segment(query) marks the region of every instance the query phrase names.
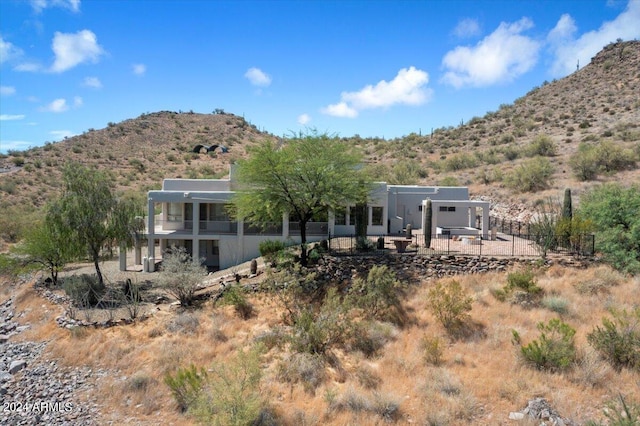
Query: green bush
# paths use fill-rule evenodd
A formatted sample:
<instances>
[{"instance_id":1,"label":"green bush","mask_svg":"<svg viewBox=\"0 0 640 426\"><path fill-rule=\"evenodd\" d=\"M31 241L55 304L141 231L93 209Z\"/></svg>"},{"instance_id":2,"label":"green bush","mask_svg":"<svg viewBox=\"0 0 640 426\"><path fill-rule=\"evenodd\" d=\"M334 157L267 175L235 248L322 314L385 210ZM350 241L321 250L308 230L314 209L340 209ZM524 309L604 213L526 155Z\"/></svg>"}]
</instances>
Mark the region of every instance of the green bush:
<instances>
[{"instance_id":1,"label":"green bush","mask_svg":"<svg viewBox=\"0 0 640 426\"><path fill-rule=\"evenodd\" d=\"M429 337L425 336L421 341L420 347L422 351L424 360L429 364L436 366L438 366L442 364L444 360L444 345L442 341L439 337Z\"/></svg>"},{"instance_id":2,"label":"green bush","mask_svg":"<svg viewBox=\"0 0 640 426\"><path fill-rule=\"evenodd\" d=\"M535 273L530 269L526 269L521 271L515 271L507 275L507 283L504 289L507 292L511 292L515 290L520 290L530 294L536 295L542 293L542 288L538 286L535 281Z\"/></svg>"},{"instance_id":3,"label":"green bush","mask_svg":"<svg viewBox=\"0 0 640 426\"><path fill-rule=\"evenodd\" d=\"M428 306L438 321L450 332L458 330L469 318L469 313L472 308L473 298L467 295L466 291L462 287L458 281L454 280L447 285L441 283L437 283L434 288L430 289L427 296L427 300Z\"/></svg>"},{"instance_id":4,"label":"green bush","mask_svg":"<svg viewBox=\"0 0 640 426\"><path fill-rule=\"evenodd\" d=\"M477 159L470 155L462 153L449 157L445 162L444 167L446 171L456 171L469 168L475 167L477 164Z\"/></svg>"},{"instance_id":5,"label":"green bush","mask_svg":"<svg viewBox=\"0 0 640 426\"><path fill-rule=\"evenodd\" d=\"M611 310L612 319L606 318L602 318L602 327L598 326L590 333L587 335L587 339L591 346L599 352L601 356L605 359L615 368L619 370L623 367L627 367L640 372L640 308L635 308L632 312Z\"/></svg>"},{"instance_id":6,"label":"green bush","mask_svg":"<svg viewBox=\"0 0 640 426\"><path fill-rule=\"evenodd\" d=\"M285 249L285 245L283 241L270 240L267 240L260 242L259 247L260 254L270 263L273 263L279 253Z\"/></svg>"},{"instance_id":7,"label":"green bush","mask_svg":"<svg viewBox=\"0 0 640 426\"><path fill-rule=\"evenodd\" d=\"M526 362L542 370L555 371L564 370L571 366L576 358L576 350L574 342L575 331L572 327L558 319L552 319L546 324L540 322L537 327L540 332L540 337L525 346L521 346L521 355Z\"/></svg>"},{"instance_id":8,"label":"green bush","mask_svg":"<svg viewBox=\"0 0 640 426\"><path fill-rule=\"evenodd\" d=\"M557 152L557 148L555 144L549 136L542 134L538 134L534 139L527 147L525 150L527 156L531 157L540 156L547 157L551 157L555 156Z\"/></svg>"},{"instance_id":9,"label":"green bush","mask_svg":"<svg viewBox=\"0 0 640 426\"><path fill-rule=\"evenodd\" d=\"M599 168L597 158L597 152L593 146L582 143L578 146L578 151L569 159L569 164L576 178L582 181L587 181L595 179L597 176Z\"/></svg>"},{"instance_id":10,"label":"green bush","mask_svg":"<svg viewBox=\"0 0 640 426\"><path fill-rule=\"evenodd\" d=\"M186 368L179 368L175 375L167 374L164 379L165 384L169 387L174 398L180 410L184 412L193 406L202 393L204 384L207 377L207 372L202 368L198 370L193 364Z\"/></svg>"},{"instance_id":11,"label":"green bush","mask_svg":"<svg viewBox=\"0 0 640 426\"><path fill-rule=\"evenodd\" d=\"M260 365L260 358L263 348L257 346L248 351L239 351L235 358L223 364L214 365L208 374L203 388L190 411L200 423L218 425L238 425L277 424L273 415L268 408L267 401L260 387L262 372Z\"/></svg>"},{"instance_id":12,"label":"green bush","mask_svg":"<svg viewBox=\"0 0 640 426\"><path fill-rule=\"evenodd\" d=\"M522 192L536 192L548 188L550 184L553 171L553 167L549 161L543 157L535 157L523 163L505 177L507 185L513 189Z\"/></svg>"},{"instance_id":13,"label":"green bush","mask_svg":"<svg viewBox=\"0 0 640 426\"><path fill-rule=\"evenodd\" d=\"M397 279L395 273L386 266L380 266L374 265L369 271L366 279L358 278L354 281L352 286L349 291L350 301L356 306L362 309L365 317L379 319L388 319L391 315L397 319L401 309L399 295L401 285Z\"/></svg>"},{"instance_id":14,"label":"green bush","mask_svg":"<svg viewBox=\"0 0 640 426\"><path fill-rule=\"evenodd\" d=\"M225 289L222 299L224 303L234 306L235 311L242 319L246 319L250 318L253 312L253 306L248 300L245 294L243 289L238 285L231 285Z\"/></svg>"},{"instance_id":15,"label":"green bush","mask_svg":"<svg viewBox=\"0 0 640 426\"><path fill-rule=\"evenodd\" d=\"M602 253L605 260L618 270L632 274L640 273L640 214L640 185L634 185L626 188L619 184L612 183L596 187L582 196L579 211L580 216L592 223L596 234L595 238L596 250Z\"/></svg>"},{"instance_id":16,"label":"green bush","mask_svg":"<svg viewBox=\"0 0 640 426\"><path fill-rule=\"evenodd\" d=\"M319 309L312 306L308 306L293 314L293 334L291 338L291 347L293 351L315 354L323 354L333 346L344 343L350 336L352 329L351 323L347 315L348 311L348 306L342 304L336 290L332 288L328 292L322 304Z\"/></svg>"}]
</instances>

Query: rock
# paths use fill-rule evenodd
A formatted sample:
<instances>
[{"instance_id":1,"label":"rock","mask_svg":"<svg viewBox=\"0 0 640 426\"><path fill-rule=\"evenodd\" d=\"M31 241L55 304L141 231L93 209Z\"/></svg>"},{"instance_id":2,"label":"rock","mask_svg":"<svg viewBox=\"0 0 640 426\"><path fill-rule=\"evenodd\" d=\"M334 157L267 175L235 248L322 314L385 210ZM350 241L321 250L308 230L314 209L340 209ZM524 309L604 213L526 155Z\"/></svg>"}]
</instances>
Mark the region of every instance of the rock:
<instances>
[{"instance_id":1,"label":"rock","mask_svg":"<svg viewBox=\"0 0 640 426\"><path fill-rule=\"evenodd\" d=\"M13 375L14 374L26 367L27 363L26 361L22 360L15 360L11 362L8 372Z\"/></svg>"},{"instance_id":2,"label":"rock","mask_svg":"<svg viewBox=\"0 0 640 426\"><path fill-rule=\"evenodd\" d=\"M525 415L524 413L518 412L510 412L509 417L510 420L520 420L524 419Z\"/></svg>"},{"instance_id":3,"label":"rock","mask_svg":"<svg viewBox=\"0 0 640 426\"><path fill-rule=\"evenodd\" d=\"M9 335L4 334L0 334L0 344L2 344L8 341L9 339Z\"/></svg>"}]
</instances>

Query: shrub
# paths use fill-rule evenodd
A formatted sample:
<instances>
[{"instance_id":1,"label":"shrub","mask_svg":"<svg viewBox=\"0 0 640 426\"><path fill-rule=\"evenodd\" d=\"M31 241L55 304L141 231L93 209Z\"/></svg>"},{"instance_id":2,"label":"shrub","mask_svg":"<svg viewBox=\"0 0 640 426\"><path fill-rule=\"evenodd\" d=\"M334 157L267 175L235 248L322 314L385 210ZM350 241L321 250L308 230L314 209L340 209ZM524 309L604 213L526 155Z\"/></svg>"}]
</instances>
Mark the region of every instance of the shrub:
<instances>
[{"instance_id":1,"label":"shrub","mask_svg":"<svg viewBox=\"0 0 640 426\"><path fill-rule=\"evenodd\" d=\"M548 157L552 157L556 155L557 150L556 146L549 136L542 134L538 134L535 138L528 146L525 151L528 157L532 157L539 156Z\"/></svg>"},{"instance_id":2,"label":"shrub","mask_svg":"<svg viewBox=\"0 0 640 426\"><path fill-rule=\"evenodd\" d=\"M260 366L260 355L263 349L258 346L246 352L240 350L235 358L228 362L213 366L206 379L206 384L200 393L191 411L201 424L231 425L241 425L264 424L265 417L272 417L267 408L267 403L260 388L262 373Z\"/></svg>"},{"instance_id":3,"label":"shrub","mask_svg":"<svg viewBox=\"0 0 640 426\"><path fill-rule=\"evenodd\" d=\"M587 335L587 339L591 346L606 360L615 368L619 370L623 367L627 367L640 372L640 308L635 308L632 312L611 310L612 319L606 318L602 318L602 327L598 326L590 333Z\"/></svg>"},{"instance_id":4,"label":"shrub","mask_svg":"<svg viewBox=\"0 0 640 426\"><path fill-rule=\"evenodd\" d=\"M552 319L546 324L540 322L537 327L540 332L540 337L525 346L521 346L521 355L526 362L542 370L557 371L569 368L576 358L576 350L574 342L575 329L558 319Z\"/></svg>"},{"instance_id":5,"label":"shrub","mask_svg":"<svg viewBox=\"0 0 640 426\"><path fill-rule=\"evenodd\" d=\"M205 381L207 377L207 372L203 369L198 370L193 364L186 368L179 368L175 375L167 374L164 379L165 384L169 387L179 409L184 412L191 408L197 400L202 392Z\"/></svg>"},{"instance_id":6,"label":"shrub","mask_svg":"<svg viewBox=\"0 0 640 426\"><path fill-rule=\"evenodd\" d=\"M191 305L195 298L195 293L206 275L206 269L198 263L194 263L191 256L187 253L185 248L179 247L173 247L163 256L162 269L159 275L159 285L172 295L177 298L182 306L187 306Z\"/></svg>"},{"instance_id":7,"label":"shrub","mask_svg":"<svg viewBox=\"0 0 640 426\"><path fill-rule=\"evenodd\" d=\"M233 306L236 312L242 319L246 319L250 318L253 312L253 306L248 300L244 293L244 290L238 285L232 285L226 288L223 294L222 301Z\"/></svg>"},{"instance_id":8,"label":"shrub","mask_svg":"<svg viewBox=\"0 0 640 426\"><path fill-rule=\"evenodd\" d=\"M318 386L323 383L326 377L325 364L323 357L317 354L301 353L293 353L277 365L277 376L278 380L294 384L298 382L302 384L306 392L313 393Z\"/></svg>"},{"instance_id":9,"label":"shrub","mask_svg":"<svg viewBox=\"0 0 640 426\"><path fill-rule=\"evenodd\" d=\"M396 278L395 273L386 266L380 266L374 265L369 271L366 279L357 278L350 289L350 299L353 304L363 310L363 314L368 318L384 319L389 317L392 309L397 312L401 309L400 305L399 292L400 284Z\"/></svg>"},{"instance_id":10,"label":"shrub","mask_svg":"<svg viewBox=\"0 0 640 426\"><path fill-rule=\"evenodd\" d=\"M549 187L553 171L553 167L547 159L542 157L536 157L527 161L519 166L513 171L506 176L506 184L513 189L523 192L535 192Z\"/></svg>"},{"instance_id":11,"label":"shrub","mask_svg":"<svg viewBox=\"0 0 640 426\"><path fill-rule=\"evenodd\" d=\"M632 403L627 402L622 394L618 394L618 401L613 401L609 402L604 410L604 415L608 421L604 423L589 421L584 425L589 426L637 426L640 422L640 404L631 402Z\"/></svg>"},{"instance_id":12,"label":"shrub","mask_svg":"<svg viewBox=\"0 0 640 426\"><path fill-rule=\"evenodd\" d=\"M424 336L421 341L420 345L423 355L424 361L435 366L441 365L444 360L444 347L442 340L438 337L430 337Z\"/></svg>"},{"instance_id":13,"label":"shrub","mask_svg":"<svg viewBox=\"0 0 640 426\"><path fill-rule=\"evenodd\" d=\"M315 310L311 305L294 314L293 321L293 335L291 338L291 346L293 351L315 354L324 354L327 350L335 345L342 343L349 338L350 322L347 316L347 308L341 304L339 297L334 289L330 289L327 294L319 310Z\"/></svg>"},{"instance_id":14,"label":"shrub","mask_svg":"<svg viewBox=\"0 0 640 426\"><path fill-rule=\"evenodd\" d=\"M520 271L515 271L507 275L507 283L503 288L503 293L505 296L511 294L515 291L520 291L535 296L541 294L543 290L535 282L535 275L531 269L527 269Z\"/></svg>"},{"instance_id":15,"label":"shrub","mask_svg":"<svg viewBox=\"0 0 640 426\"><path fill-rule=\"evenodd\" d=\"M472 308L473 298L469 297L458 281L453 280L446 286L439 282L428 293L427 299L428 306L439 322L449 331L454 331L461 327L469 317L469 313Z\"/></svg>"},{"instance_id":16,"label":"shrub","mask_svg":"<svg viewBox=\"0 0 640 426\"><path fill-rule=\"evenodd\" d=\"M444 167L446 171L456 171L468 168L475 167L477 164L477 160L472 156L468 154L463 153L449 157L445 162L445 167Z\"/></svg>"},{"instance_id":17,"label":"shrub","mask_svg":"<svg viewBox=\"0 0 640 426\"><path fill-rule=\"evenodd\" d=\"M274 264L273 263L278 253L284 250L285 246L284 242L280 241L272 240L267 240L260 242L259 247L260 254L270 263Z\"/></svg>"},{"instance_id":18,"label":"shrub","mask_svg":"<svg viewBox=\"0 0 640 426\"><path fill-rule=\"evenodd\" d=\"M569 311L569 303L567 299L557 296L547 296L542 299L542 304L545 308L549 310L557 313L560 315L566 315Z\"/></svg>"},{"instance_id":19,"label":"shrub","mask_svg":"<svg viewBox=\"0 0 640 426\"><path fill-rule=\"evenodd\" d=\"M392 324L386 323L363 321L353 325L352 336L350 343L350 349L361 351L367 357L373 357L383 348L386 343L394 337L396 331Z\"/></svg>"},{"instance_id":20,"label":"shrub","mask_svg":"<svg viewBox=\"0 0 640 426\"><path fill-rule=\"evenodd\" d=\"M581 143L578 148L578 151L569 159L569 164L576 178L582 181L587 181L595 179L597 176L599 167L598 166L597 155L596 150L592 146Z\"/></svg>"},{"instance_id":21,"label":"shrub","mask_svg":"<svg viewBox=\"0 0 640 426\"><path fill-rule=\"evenodd\" d=\"M104 286L100 286L97 277L94 275L83 274L81 275L74 275L67 277L63 280L63 288L65 292L71 299L74 305L78 307L85 308L96 306L104 294L106 290Z\"/></svg>"}]
</instances>

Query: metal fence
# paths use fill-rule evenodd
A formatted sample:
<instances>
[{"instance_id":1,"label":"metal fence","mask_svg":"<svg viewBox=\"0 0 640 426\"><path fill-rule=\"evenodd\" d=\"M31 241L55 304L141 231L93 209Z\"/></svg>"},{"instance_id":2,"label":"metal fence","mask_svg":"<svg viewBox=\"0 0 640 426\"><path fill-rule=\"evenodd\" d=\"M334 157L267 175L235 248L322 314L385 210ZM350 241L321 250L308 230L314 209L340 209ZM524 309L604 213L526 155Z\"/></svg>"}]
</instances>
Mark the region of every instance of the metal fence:
<instances>
[{"instance_id":1,"label":"metal fence","mask_svg":"<svg viewBox=\"0 0 640 426\"><path fill-rule=\"evenodd\" d=\"M491 216L489 220L489 228L491 229L495 228L499 233L503 233L509 235L515 235L519 236L524 235L532 235L533 233L531 230L530 224L517 221L509 220L502 218Z\"/></svg>"},{"instance_id":2,"label":"metal fence","mask_svg":"<svg viewBox=\"0 0 640 426\"><path fill-rule=\"evenodd\" d=\"M489 235L474 237L458 237L432 238L429 249L424 246L424 236L420 234L415 234L406 239L403 235L369 235L365 238L359 238L354 235L329 237L328 246L330 253L334 255L380 255L390 253L410 253L429 256L438 255L458 255L483 257L500 256L518 257L541 256L545 250L538 237L534 235L509 235L501 233L494 237ZM565 244L546 242L546 254L559 254L585 256L594 256L595 240L594 235L582 235Z\"/></svg>"}]
</instances>

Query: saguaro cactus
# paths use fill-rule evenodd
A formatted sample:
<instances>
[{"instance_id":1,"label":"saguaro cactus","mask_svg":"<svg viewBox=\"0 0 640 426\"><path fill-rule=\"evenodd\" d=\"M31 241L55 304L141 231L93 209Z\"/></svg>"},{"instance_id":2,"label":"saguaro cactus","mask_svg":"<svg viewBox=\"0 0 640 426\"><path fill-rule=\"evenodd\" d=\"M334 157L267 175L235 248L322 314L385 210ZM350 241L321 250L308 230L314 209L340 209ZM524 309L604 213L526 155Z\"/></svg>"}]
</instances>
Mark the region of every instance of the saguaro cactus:
<instances>
[{"instance_id":1,"label":"saguaro cactus","mask_svg":"<svg viewBox=\"0 0 640 426\"><path fill-rule=\"evenodd\" d=\"M432 222L433 218L432 203L430 199L427 200L425 215L425 223L423 233L424 231L425 247L430 248L432 236Z\"/></svg>"},{"instance_id":2,"label":"saguaro cactus","mask_svg":"<svg viewBox=\"0 0 640 426\"><path fill-rule=\"evenodd\" d=\"M570 188L566 188L564 194L563 207L562 218L571 220L573 215L572 210L572 205L571 190Z\"/></svg>"}]
</instances>

